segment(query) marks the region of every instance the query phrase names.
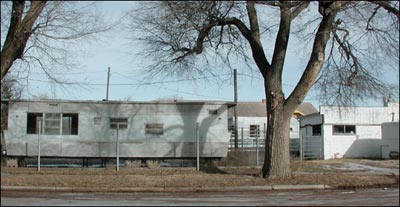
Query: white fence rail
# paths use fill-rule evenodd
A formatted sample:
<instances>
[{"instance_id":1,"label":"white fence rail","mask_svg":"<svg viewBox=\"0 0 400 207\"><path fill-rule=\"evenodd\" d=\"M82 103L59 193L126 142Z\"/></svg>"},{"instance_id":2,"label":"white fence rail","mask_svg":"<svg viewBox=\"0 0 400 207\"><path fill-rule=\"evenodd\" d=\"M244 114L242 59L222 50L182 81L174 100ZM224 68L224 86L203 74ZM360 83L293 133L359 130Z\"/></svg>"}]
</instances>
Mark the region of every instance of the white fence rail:
<instances>
[{"instance_id":1,"label":"white fence rail","mask_svg":"<svg viewBox=\"0 0 400 207\"><path fill-rule=\"evenodd\" d=\"M258 133L257 133L249 128L239 128L238 131L238 149L252 150L256 150L256 148L259 148L260 150L264 150L265 146L265 144L266 130L262 129L260 129ZM299 152L300 150L300 145L299 138L295 138L291 137L290 140L290 152ZM233 130L232 129L231 134L229 146L229 149L234 149L235 147L235 131Z\"/></svg>"},{"instance_id":2,"label":"white fence rail","mask_svg":"<svg viewBox=\"0 0 400 207\"><path fill-rule=\"evenodd\" d=\"M307 160L308 159L323 159L323 146L322 137L320 136L304 136L302 140L303 142L302 146L303 148L303 159Z\"/></svg>"}]
</instances>

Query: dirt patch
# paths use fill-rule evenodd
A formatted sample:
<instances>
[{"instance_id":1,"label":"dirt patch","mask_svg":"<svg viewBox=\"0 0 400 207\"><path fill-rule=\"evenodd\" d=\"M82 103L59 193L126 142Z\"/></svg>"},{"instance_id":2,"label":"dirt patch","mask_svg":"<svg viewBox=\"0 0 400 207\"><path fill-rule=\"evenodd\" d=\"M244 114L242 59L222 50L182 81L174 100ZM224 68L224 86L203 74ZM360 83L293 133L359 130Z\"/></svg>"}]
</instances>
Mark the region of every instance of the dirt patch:
<instances>
[{"instance_id":1,"label":"dirt patch","mask_svg":"<svg viewBox=\"0 0 400 207\"><path fill-rule=\"evenodd\" d=\"M108 189L113 188L161 188L170 189L182 187L192 188L215 187L252 186L259 186L275 184L323 184L341 188L358 188L376 186L389 186L398 185L399 181L398 175L381 173L379 174L349 174L347 170L340 170L333 168L326 168L325 165L334 166L338 166L350 162L356 163L361 162L365 165L372 162L374 166L386 167L391 168L397 166L398 171L398 161L382 161L382 163L348 159L337 159L339 160L316 161L292 161L291 168L293 173L291 177L279 180L269 180L261 177L261 167L229 167L225 166L219 167L207 166L202 166L201 171L198 171L194 168L161 168L152 169L144 168L120 168L120 172L116 172L114 168L41 168L41 172L37 172L35 168L1 168L1 186L36 186L59 187L76 187Z\"/></svg>"}]
</instances>

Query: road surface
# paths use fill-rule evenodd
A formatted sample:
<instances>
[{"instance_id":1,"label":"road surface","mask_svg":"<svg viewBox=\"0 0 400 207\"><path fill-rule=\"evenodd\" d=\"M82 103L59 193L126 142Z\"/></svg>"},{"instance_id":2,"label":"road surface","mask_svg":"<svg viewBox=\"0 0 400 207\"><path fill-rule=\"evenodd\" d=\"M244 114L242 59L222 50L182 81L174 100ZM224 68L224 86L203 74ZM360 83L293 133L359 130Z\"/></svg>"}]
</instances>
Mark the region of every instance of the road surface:
<instances>
[{"instance_id":1,"label":"road surface","mask_svg":"<svg viewBox=\"0 0 400 207\"><path fill-rule=\"evenodd\" d=\"M54 192L50 193L40 192L27 192L5 191L1 191L1 206L64 206L68 205L79 206L145 206L149 205L154 206L225 206L245 206L266 205L270 206L285 205L297 206L306 205L327 205L334 206L338 205L373 206L382 206L386 205L393 206L399 206L399 188L375 188L373 189L347 190L315 190L293 191L275 191L253 192L233 192L226 193L222 192L182 193L68 193Z\"/></svg>"}]
</instances>

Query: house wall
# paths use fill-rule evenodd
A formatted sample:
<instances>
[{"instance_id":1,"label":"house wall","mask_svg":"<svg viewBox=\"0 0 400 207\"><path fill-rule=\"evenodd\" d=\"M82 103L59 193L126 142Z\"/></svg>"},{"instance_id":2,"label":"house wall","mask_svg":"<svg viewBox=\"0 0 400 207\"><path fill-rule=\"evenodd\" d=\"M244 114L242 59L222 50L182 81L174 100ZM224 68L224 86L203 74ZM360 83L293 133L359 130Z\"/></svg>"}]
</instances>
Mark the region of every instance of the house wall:
<instances>
[{"instance_id":1,"label":"house wall","mask_svg":"<svg viewBox=\"0 0 400 207\"><path fill-rule=\"evenodd\" d=\"M239 116L238 119L238 130L242 129L240 128L249 129L250 125L258 125L260 126L260 130L263 130L264 128L264 123L266 128L267 121L267 117L245 117Z\"/></svg>"},{"instance_id":2,"label":"house wall","mask_svg":"<svg viewBox=\"0 0 400 207\"><path fill-rule=\"evenodd\" d=\"M338 121L344 124L351 123L355 123L359 125L366 125L375 124L379 125L384 122L390 122L395 121L393 122L399 121L399 103L389 103L387 107L344 107L340 108L336 106L320 106L320 114L323 114L325 123L338 123ZM394 113L393 120L392 119L392 113Z\"/></svg>"},{"instance_id":3,"label":"house wall","mask_svg":"<svg viewBox=\"0 0 400 207\"><path fill-rule=\"evenodd\" d=\"M196 122L199 122L200 146L200 157L223 157L227 155L229 136L227 125L227 105L222 103L134 103L102 102L42 101L22 101L20 102L10 102L9 109L9 126L5 133L7 153L10 156L36 156L38 152L38 134L27 134L27 112L50 113L79 113L78 135L41 135L41 156L73 157L116 157L116 144L117 134L115 129L110 129L109 117L128 117L128 128L120 130L118 135L120 144L120 157L196 157ZM150 135L145 133L145 123L164 123L164 135ZM99 125L94 124L94 117L100 118ZM210 114L209 110L218 110L218 114Z\"/></svg>"},{"instance_id":4,"label":"house wall","mask_svg":"<svg viewBox=\"0 0 400 207\"><path fill-rule=\"evenodd\" d=\"M323 137L324 141L324 159L327 159L343 157L380 157L381 153L381 123L394 120L398 120L399 109L399 105L395 103L389 103L388 107L346 107L339 109L338 107L326 106L320 106L320 112L324 117L324 125L323 129L324 133ZM356 125L356 134L345 134L337 135L333 134L333 125Z\"/></svg>"},{"instance_id":5,"label":"house wall","mask_svg":"<svg viewBox=\"0 0 400 207\"><path fill-rule=\"evenodd\" d=\"M382 158L389 159L389 153L393 151L395 152L399 152L399 122L385 122L387 123L382 123L381 129L382 133Z\"/></svg>"},{"instance_id":6,"label":"house wall","mask_svg":"<svg viewBox=\"0 0 400 207\"><path fill-rule=\"evenodd\" d=\"M380 157L380 145L381 143L380 136L375 135L380 132L380 126L356 126L356 134L350 135L332 135L333 128L332 130L333 125L326 124L323 126L324 134L324 159L329 159L347 157L373 157L377 158Z\"/></svg>"}]
</instances>

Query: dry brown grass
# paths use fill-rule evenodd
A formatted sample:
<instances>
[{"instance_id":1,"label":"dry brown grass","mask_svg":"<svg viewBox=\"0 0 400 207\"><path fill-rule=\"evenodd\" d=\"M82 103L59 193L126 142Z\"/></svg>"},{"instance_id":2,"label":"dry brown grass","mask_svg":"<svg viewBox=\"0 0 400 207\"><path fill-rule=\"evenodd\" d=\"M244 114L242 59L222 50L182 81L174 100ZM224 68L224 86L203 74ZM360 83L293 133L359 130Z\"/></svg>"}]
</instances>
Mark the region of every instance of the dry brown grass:
<instances>
[{"instance_id":1,"label":"dry brown grass","mask_svg":"<svg viewBox=\"0 0 400 207\"><path fill-rule=\"evenodd\" d=\"M261 169L253 167L202 167L202 171L197 171L193 168L160 168L156 169L140 168L120 168L119 173L112 168L43 168L38 173L35 168L1 168L1 186L38 186L61 187L78 187L103 189L120 188L164 188L171 189L180 187L197 188L212 187L245 186L258 186L276 184L323 184L341 188L377 186L388 185L395 185L399 183L398 176L390 175L351 174L346 171L330 170L322 166L327 165L339 165L345 162L355 162L372 163L376 166L392 168L398 166L398 160L392 161L369 162L360 160L355 160L338 159L340 160L316 161L292 161L292 167L293 175L289 178L278 180L270 180L262 178L260 174Z\"/></svg>"}]
</instances>

